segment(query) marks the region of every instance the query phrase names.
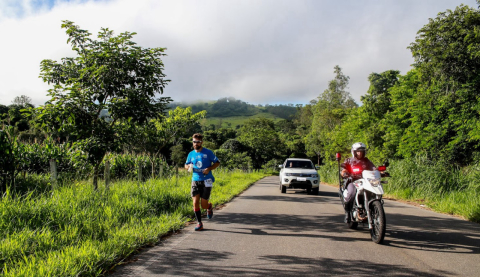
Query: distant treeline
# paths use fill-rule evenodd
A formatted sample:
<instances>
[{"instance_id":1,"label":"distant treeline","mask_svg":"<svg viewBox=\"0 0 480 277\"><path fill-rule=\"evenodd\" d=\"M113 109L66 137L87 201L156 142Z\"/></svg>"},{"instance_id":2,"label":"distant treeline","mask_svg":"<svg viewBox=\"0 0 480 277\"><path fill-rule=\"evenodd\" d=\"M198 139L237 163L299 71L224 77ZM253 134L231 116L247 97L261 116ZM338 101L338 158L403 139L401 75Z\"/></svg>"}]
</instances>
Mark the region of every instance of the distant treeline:
<instances>
[{"instance_id":1,"label":"distant treeline","mask_svg":"<svg viewBox=\"0 0 480 277\"><path fill-rule=\"evenodd\" d=\"M171 103L170 106L173 109L178 106L185 107L191 107L193 113L196 113L205 110L207 111L207 117L221 117L244 116L250 116L264 112L270 113L282 119L292 119L297 112L297 108L293 104L283 105L272 105L266 104L266 106L249 104L241 100L231 97L227 97L216 100L217 101L188 104L180 102Z\"/></svg>"}]
</instances>

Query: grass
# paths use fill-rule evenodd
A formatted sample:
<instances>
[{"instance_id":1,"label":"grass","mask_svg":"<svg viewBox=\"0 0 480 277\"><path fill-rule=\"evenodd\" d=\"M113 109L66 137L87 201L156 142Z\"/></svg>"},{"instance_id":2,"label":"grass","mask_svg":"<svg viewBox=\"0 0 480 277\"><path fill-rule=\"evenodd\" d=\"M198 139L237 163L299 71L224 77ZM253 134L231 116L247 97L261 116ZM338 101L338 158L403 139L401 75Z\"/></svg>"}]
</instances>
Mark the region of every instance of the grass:
<instances>
[{"instance_id":1,"label":"grass","mask_svg":"<svg viewBox=\"0 0 480 277\"><path fill-rule=\"evenodd\" d=\"M204 119L206 121L202 124L209 126L210 124L214 124L216 127L220 122L221 121L222 123L222 127L225 128L234 128L238 125L242 125L248 120L254 118L259 118L261 117L273 120L275 123L283 119L278 117L270 113L268 113L262 112L264 113L260 113L250 116L244 116L222 117L211 117ZM228 126L228 124L229 123L232 125Z\"/></svg>"},{"instance_id":2,"label":"grass","mask_svg":"<svg viewBox=\"0 0 480 277\"><path fill-rule=\"evenodd\" d=\"M392 161L387 170L393 177L387 178L388 183L383 186L387 196L394 198L412 201L421 203L438 212L460 216L470 221L480 223L480 165L473 165L462 168L456 168L448 164L428 160L426 157L419 156L415 158ZM338 165L325 165L320 168L319 173L323 182L331 184L338 184Z\"/></svg>"},{"instance_id":3,"label":"grass","mask_svg":"<svg viewBox=\"0 0 480 277\"><path fill-rule=\"evenodd\" d=\"M177 178L173 177L168 179L152 180L139 184L134 181L120 181L113 184L108 190L101 186L96 192L90 183L79 182L37 195L32 192L23 196L13 196L7 192L0 203L0 234L2 238L0 242L0 262L3 276L76 276L80 275L97 276L109 269L123 258L128 256L141 246L157 242L161 236L171 231L180 229L193 215L190 193L190 176L183 173ZM226 202L266 174L258 172L248 173L216 170L215 174L217 181L214 185L211 201L215 206Z\"/></svg>"}]
</instances>

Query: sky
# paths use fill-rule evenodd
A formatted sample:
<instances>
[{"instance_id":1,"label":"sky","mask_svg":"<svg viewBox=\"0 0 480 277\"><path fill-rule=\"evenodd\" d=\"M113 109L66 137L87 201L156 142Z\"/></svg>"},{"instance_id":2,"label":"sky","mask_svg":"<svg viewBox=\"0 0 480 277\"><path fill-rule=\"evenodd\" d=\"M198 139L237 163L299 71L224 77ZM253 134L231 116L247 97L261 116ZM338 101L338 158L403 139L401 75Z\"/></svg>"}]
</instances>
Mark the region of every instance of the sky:
<instances>
[{"instance_id":1,"label":"sky","mask_svg":"<svg viewBox=\"0 0 480 277\"><path fill-rule=\"evenodd\" d=\"M60 61L62 57L71 57L75 55L67 43L67 36L61 26L63 20L69 20L92 33L94 39L102 26L114 30L116 34L127 31L138 33L133 39L141 47L165 47L167 56L163 57L167 79L171 79L162 96L169 96L175 101L208 101L226 97L233 97L252 104L306 104L320 95L328 86L328 82L334 78L334 66L339 65L345 75L350 77L348 91L360 105L360 97L366 93L369 87L368 76L374 72L379 73L393 69L404 74L410 70L413 59L408 46L413 42L419 29L438 14L461 4L477 7L475 0L400 0L392 1L346 0L342 1L308 0L135 0L0 0L0 104L9 105L16 96L28 95L35 105L41 105L49 99L47 92L51 87L39 78L41 60L48 59Z\"/></svg>"}]
</instances>

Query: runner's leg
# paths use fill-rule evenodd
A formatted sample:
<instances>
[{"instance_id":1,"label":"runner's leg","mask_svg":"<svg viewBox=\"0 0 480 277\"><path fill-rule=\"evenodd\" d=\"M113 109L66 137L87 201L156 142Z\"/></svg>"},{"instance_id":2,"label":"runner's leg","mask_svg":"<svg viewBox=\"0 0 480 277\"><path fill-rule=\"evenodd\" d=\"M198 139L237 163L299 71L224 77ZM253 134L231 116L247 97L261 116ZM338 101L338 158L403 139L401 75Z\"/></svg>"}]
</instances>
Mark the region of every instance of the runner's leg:
<instances>
[{"instance_id":1,"label":"runner's leg","mask_svg":"<svg viewBox=\"0 0 480 277\"><path fill-rule=\"evenodd\" d=\"M194 209L195 215L196 218L198 223L202 223L201 218L200 199L200 195L198 194L192 197Z\"/></svg>"},{"instance_id":2,"label":"runner's leg","mask_svg":"<svg viewBox=\"0 0 480 277\"><path fill-rule=\"evenodd\" d=\"M201 198L201 207L204 209L208 209L209 205L209 200Z\"/></svg>"}]
</instances>

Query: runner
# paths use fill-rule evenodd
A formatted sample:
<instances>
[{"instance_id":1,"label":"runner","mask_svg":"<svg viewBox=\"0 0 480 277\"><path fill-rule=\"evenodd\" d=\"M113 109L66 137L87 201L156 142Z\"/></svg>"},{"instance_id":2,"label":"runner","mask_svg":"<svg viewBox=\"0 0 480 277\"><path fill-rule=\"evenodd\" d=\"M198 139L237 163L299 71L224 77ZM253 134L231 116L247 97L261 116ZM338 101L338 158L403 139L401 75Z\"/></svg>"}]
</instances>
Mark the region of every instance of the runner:
<instances>
[{"instance_id":1,"label":"runner","mask_svg":"<svg viewBox=\"0 0 480 277\"><path fill-rule=\"evenodd\" d=\"M203 230L203 224L201 220L201 213L200 204L203 209L207 209L207 216L210 220L213 216L212 204L208 202L215 179L211 171L218 167L220 164L219 160L211 150L202 147L203 137L201 134L197 133L192 136L193 140L193 146L194 150L189 153L185 164L185 168L192 172L191 195L192 197L195 215L198 223L195 228L195 231Z\"/></svg>"}]
</instances>

